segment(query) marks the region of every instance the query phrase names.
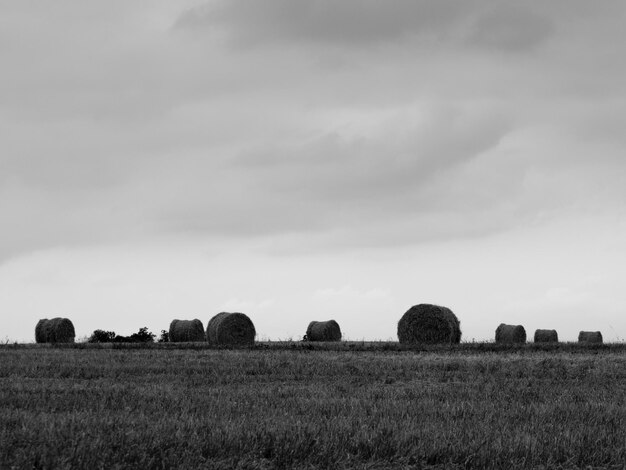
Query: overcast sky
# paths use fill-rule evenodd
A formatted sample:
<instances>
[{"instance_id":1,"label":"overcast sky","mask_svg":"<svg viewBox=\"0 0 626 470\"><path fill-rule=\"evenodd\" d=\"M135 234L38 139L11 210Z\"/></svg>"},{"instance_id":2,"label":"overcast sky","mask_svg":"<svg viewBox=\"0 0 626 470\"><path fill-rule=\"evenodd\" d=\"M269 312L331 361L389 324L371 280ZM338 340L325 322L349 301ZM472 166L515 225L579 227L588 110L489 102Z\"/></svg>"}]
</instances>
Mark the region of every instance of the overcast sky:
<instances>
[{"instance_id":1,"label":"overcast sky","mask_svg":"<svg viewBox=\"0 0 626 470\"><path fill-rule=\"evenodd\" d=\"M71 317L81 338L100 328L127 335L145 326L157 334L174 318L207 320L220 311L243 311L254 321L259 339L300 339L310 320L337 319L346 339L396 339L396 322L409 307L422 302L449 306L460 318L464 341L492 339L499 322L523 324L530 338L536 328L556 328L563 340L575 340L579 330L601 330L607 341L625 340L626 331L626 3L620 0L527 2L495 0L272 0L156 1L124 0L0 1L0 340L34 341L34 326L40 317Z\"/></svg>"}]
</instances>

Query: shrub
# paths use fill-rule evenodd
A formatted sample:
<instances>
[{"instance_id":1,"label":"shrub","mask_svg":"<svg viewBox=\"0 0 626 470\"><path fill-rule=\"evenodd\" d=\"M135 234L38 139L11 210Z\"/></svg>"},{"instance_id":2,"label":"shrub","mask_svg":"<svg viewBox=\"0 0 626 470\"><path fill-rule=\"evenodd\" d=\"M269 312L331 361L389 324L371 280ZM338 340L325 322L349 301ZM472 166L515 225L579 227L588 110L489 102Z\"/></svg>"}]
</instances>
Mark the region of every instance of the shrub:
<instances>
[{"instance_id":1,"label":"shrub","mask_svg":"<svg viewBox=\"0 0 626 470\"><path fill-rule=\"evenodd\" d=\"M133 334L130 336L115 336L112 342L119 343L143 343L153 342L156 335L148 331L148 327L140 328L138 332Z\"/></svg>"},{"instance_id":2,"label":"shrub","mask_svg":"<svg viewBox=\"0 0 626 470\"><path fill-rule=\"evenodd\" d=\"M161 330L161 334L158 339L157 342L161 343L165 342L169 342L169 332L165 330Z\"/></svg>"},{"instance_id":3,"label":"shrub","mask_svg":"<svg viewBox=\"0 0 626 470\"><path fill-rule=\"evenodd\" d=\"M154 339L156 335L150 332L149 332L147 327L142 327L144 328L140 328L138 332L131 335L131 342L154 342Z\"/></svg>"},{"instance_id":4,"label":"shrub","mask_svg":"<svg viewBox=\"0 0 626 470\"><path fill-rule=\"evenodd\" d=\"M92 334L87 341L90 343L106 343L113 342L116 337L116 333L112 331L108 331L97 329Z\"/></svg>"}]
</instances>

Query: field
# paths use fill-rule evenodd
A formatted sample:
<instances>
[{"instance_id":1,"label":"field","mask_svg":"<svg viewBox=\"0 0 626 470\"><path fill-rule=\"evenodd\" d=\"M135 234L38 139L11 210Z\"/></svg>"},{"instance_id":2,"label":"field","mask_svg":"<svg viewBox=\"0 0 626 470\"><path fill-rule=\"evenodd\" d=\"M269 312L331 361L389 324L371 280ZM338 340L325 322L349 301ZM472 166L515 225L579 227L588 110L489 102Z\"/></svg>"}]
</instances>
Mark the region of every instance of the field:
<instances>
[{"instance_id":1,"label":"field","mask_svg":"<svg viewBox=\"0 0 626 470\"><path fill-rule=\"evenodd\" d=\"M453 347L405 348L393 343L358 343L314 346L295 343L268 343L245 349L212 349L199 344L180 347L170 344L136 345L7 345L0 347L0 468L350 468L569 468L586 467L623 468L626 458L626 349L625 345L582 346L572 345L499 347L493 344L463 344Z\"/></svg>"}]
</instances>

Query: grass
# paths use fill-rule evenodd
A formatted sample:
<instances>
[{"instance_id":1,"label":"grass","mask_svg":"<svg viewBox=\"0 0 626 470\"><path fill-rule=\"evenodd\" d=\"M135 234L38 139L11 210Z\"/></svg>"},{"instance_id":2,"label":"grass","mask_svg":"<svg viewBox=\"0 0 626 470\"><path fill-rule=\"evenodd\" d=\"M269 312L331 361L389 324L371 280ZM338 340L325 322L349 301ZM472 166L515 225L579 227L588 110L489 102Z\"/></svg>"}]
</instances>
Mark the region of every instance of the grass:
<instances>
[{"instance_id":1,"label":"grass","mask_svg":"<svg viewBox=\"0 0 626 470\"><path fill-rule=\"evenodd\" d=\"M544 468L609 467L622 468L626 458L626 351L624 345L581 346L576 344L504 347L493 344L468 343L453 347L404 348L394 343L370 343L308 344L283 342L231 350L194 345L157 344L130 348L126 345L81 345L54 347L47 345L0 346L0 468L321 468Z\"/></svg>"}]
</instances>

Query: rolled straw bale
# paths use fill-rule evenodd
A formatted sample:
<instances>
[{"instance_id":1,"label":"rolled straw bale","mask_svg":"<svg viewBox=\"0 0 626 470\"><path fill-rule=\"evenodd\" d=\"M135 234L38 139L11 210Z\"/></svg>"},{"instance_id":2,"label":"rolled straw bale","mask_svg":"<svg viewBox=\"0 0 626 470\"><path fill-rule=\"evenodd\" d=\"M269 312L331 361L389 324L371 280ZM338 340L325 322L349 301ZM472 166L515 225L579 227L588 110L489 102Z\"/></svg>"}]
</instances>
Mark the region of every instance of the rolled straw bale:
<instances>
[{"instance_id":1,"label":"rolled straw bale","mask_svg":"<svg viewBox=\"0 0 626 470\"><path fill-rule=\"evenodd\" d=\"M495 334L495 339L496 343L526 343L526 331L522 325L509 325L501 323L497 328Z\"/></svg>"},{"instance_id":2,"label":"rolled straw bale","mask_svg":"<svg viewBox=\"0 0 626 470\"><path fill-rule=\"evenodd\" d=\"M306 337L308 341L341 341L342 335L339 324L334 320L330 320L326 321L312 321L308 326L306 332Z\"/></svg>"},{"instance_id":3,"label":"rolled straw bale","mask_svg":"<svg viewBox=\"0 0 626 470\"><path fill-rule=\"evenodd\" d=\"M73 343L75 339L75 329L70 319L57 317L52 319L41 319L37 324L35 330L35 338L37 343Z\"/></svg>"},{"instance_id":4,"label":"rolled straw bale","mask_svg":"<svg viewBox=\"0 0 626 470\"><path fill-rule=\"evenodd\" d=\"M207 325L206 332L206 339L210 344L219 345L237 345L254 344L256 333L254 325L248 316L242 313L237 313L221 312L210 319Z\"/></svg>"},{"instance_id":5,"label":"rolled straw bale","mask_svg":"<svg viewBox=\"0 0 626 470\"><path fill-rule=\"evenodd\" d=\"M201 321L197 319L191 320L181 320L175 319L170 323L168 340L171 342L201 342L205 341L205 333L203 325Z\"/></svg>"},{"instance_id":6,"label":"rolled straw bale","mask_svg":"<svg viewBox=\"0 0 626 470\"><path fill-rule=\"evenodd\" d=\"M552 329L537 329L534 334L534 343L545 342L558 342L558 334L556 330Z\"/></svg>"},{"instance_id":7,"label":"rolled straw bale","mask_svg":"<svg viewBox=\"0 0 626 470\"><path fill-rule=\"evenodd\" d=\"M603 343L603 339L602 335L600 331L579 331L578 342L591 343Z\"/></svg>"},{"instance_id":8,"label":"rolled straw bale","mask_svg":"<svg viewBox=\"0 0 626 470\"><path fill-rule=\"evenodd\" d=\"M454 313L449 309L445 307L429 304L420 304L412 307L403 315L398 323L397 329L397 333L400 343L459 343L461 338L460 322Z\"/></svg>"}]
</instances>

